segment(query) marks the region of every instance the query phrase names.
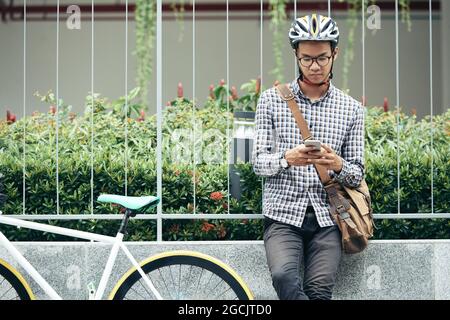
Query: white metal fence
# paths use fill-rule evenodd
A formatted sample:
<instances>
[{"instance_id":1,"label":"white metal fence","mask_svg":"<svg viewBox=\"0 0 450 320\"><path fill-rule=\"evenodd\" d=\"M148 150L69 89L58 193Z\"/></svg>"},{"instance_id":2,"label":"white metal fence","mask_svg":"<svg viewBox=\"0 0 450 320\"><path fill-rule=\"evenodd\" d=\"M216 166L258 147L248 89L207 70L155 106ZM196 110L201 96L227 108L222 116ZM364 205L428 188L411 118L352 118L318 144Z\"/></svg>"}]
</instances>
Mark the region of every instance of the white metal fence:
<instances>
[{"instance_id":1,"label":"white metal fence","mask_svg":"<svg viewBox=\"0 0 450 320\"><path fill-rule=\"evenodd\" d=\"M162 200L157 209L157 213L153 215L137 215L136 219L152 219L157 221L157 240L162 241L162 220L167 219L259 219L263 217L259 214L240 214L230 213L229 208L227 214L209 214L196 212L196 193L195 184L193 185L194 199L194 214L179 214L163 213L162 182L162 127L163 123L162 108L162 78L164 74L162 67L163 63L162 46L163 42L162 31L162 0L157 0L156 5L157 10L156 31L156 69L157 143L156 150L157 172L157 194ZM20 218L35 220L102 219L121 219L120 215L103 215L94 213L94 160L91 156L91 214L83 215L68 215L60 214L59 189L59 167L56 168L56 215L32 215L26 214L26 173L25 160L23 170L23 215L13 215ZM400 218L450 218L450 213L434 213L433 180L434 171L433 162L433 156L431 156L431 195L431 213L400 213L400 193L398 193L398 213L375 213L375 218L395 219ZM23 113L25 117L27 108L25 96L27 91L27 4L31 2L24 0L23 10ZM361 41L362 67L361 79L363 88L362 96L366 96L366 79L365 32L368 1L361 0L361 27L362 37ZM430 77L429 86L430 94L429 111L433 122L433 58L432 1L429 0L429 63ZM400 62L399 49L399 0L395 0L395 22L396 86L396 106L400 106L399 66ZM198 44L196 40L196 1L193 0L192 7L192 49L192 77L193 93L192 100L196 101L196 48ZM59 60L60 1L58 0L57 4L56 35L56 100L60 100L59 83ZM128 15L128 0L125 3L125 37L124 41L125 57L124 92L126 97L129 89L127 85L128 73ZM95 53L94 46L96 40L94 34L95 22L94 1L92 1L91 21L92 25L91 44L91 92L94 92L94 57ZM227 67L226 83L231 83L229 68L230 64L229 49L229 2L226 0L226 38L227 50L225 63ZM261 82L263 82L263 47L264 37L262 32L264 20L263 1L260 1L260 72ZM398 147L397 158L397 189L401 189L400 168L400 152ZM124 194L128 195L127 176L128 170L127 157L124 157L125 180L124 185ZM58 129L59 125L57 121L56 132L56 165L58 166ZM125 128L125 155L127 152L128 128L126 123ZM298 6L301 6L301 1L294 1L294 14L296 18ZM331 1L328 0L328 15L333 16ZM23 144L23 158L27 157L25 138ZM91 149L95 149L93 132L91 138ZM397 125L397 145L400 145L399 134L399 126ZM231 132L232 123L227 122L227 132ZM433 145L433 133L429 131L430 139L430 144ZM196 176L196 166L193 164L193 175L194 181ZM93 128L93 109L92 107L91 123ZM230 177L228 172L228 186L230 186ZM297 72L297 67L295 63L293 71ZM126 109L128 111L128 101L125 101ZM397 123L401 120L397 112ZM229 146L230 136L228 134L227 141ZM24 126L24 137L27 132ZM228 204L230 194L228 189Z\"/></svg>"}]
</instances>

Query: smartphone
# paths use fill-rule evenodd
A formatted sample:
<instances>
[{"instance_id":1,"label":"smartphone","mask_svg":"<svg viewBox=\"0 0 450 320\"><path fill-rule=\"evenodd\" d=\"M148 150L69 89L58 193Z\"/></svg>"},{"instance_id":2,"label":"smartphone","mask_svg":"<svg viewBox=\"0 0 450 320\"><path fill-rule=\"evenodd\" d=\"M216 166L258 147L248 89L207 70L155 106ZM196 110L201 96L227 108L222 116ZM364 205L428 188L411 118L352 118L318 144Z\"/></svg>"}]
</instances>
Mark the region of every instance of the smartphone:
<instances>
[{"instance_id":1,"label":"smartphone","mask_svg":"<svg viewBox=\"0 0 450 320\"><path fill-rule=\"evenodd\" d=\"M317 140L306 140L305 142L304 140L304 145L307 146L313 146L314 148L314 150L319 150L320 152L321 148L321 142Z\"/></svg>"}]
</instances>

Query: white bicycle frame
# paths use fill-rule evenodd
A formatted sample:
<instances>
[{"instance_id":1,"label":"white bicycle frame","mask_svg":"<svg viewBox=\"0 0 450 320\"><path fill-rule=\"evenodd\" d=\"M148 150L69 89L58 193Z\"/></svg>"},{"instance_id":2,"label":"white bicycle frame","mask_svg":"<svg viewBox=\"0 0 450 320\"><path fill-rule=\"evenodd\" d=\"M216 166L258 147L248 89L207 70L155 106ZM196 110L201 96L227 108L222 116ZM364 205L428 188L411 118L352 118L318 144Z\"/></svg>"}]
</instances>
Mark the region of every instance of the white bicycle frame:
<instances>
[{"instance_id":1,"label":"white bicycle frame","mask_svg":"<svg viewBox=\"0 0 450 320\"><path fill-rule=\"evenodd\" d=\"M45 224L27 221L15 218L1 216L2 212L0 210L0 224L4 224L57 234L104 243L112 244L112 248L106 265L94 297L95 300L101 300L105 290L120 248L123 251L132 264L138 271L149 288L158 300L163 299L151 281L143 271L139 264L132 255L123 242L124 235L119 232L113 237L66 228L47 225ZM13 257L27 272L38 284L51 299L62 300L60 296L37 271L31 264L14 246L4 235L0 230L0 245L5 247Z\"/></svg>"}]
</instances>

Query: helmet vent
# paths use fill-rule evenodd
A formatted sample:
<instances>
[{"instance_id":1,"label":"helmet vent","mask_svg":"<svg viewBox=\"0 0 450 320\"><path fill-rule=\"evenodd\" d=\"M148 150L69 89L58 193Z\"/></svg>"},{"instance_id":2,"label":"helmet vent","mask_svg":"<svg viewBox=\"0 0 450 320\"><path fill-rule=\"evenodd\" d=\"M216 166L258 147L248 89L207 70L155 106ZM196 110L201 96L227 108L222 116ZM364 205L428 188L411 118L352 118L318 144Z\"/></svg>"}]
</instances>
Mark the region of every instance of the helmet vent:
<instances>
[{"instance_id":1,"label":"helmet vent","mask_svg":"<svg viewBox=\"0 0 450 320\"><path fill-rule=\"evenodd\" d=\"M298 25L302 30L303 31L306 33L308 33L308 32L307 28L303 25L302 24L298 24Z\"/></svg>"},{"instance_id":2,"label":"helmet vent","mask_svg":"<svg viewBox=\"0 0 450 320\"><path fill-rule=\"evenodd\" d=\"M313 18L312 21L312 28L313 34L317 33L317 23L316 19Z\"/></svg>"}]
</instances>

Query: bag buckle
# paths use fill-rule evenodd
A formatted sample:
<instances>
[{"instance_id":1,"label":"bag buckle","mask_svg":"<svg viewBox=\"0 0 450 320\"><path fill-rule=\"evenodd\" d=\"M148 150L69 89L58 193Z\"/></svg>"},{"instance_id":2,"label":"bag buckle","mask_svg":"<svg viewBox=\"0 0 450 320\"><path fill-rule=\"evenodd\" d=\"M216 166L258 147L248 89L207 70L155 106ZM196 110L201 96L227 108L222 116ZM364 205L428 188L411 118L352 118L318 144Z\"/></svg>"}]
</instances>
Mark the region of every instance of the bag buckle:
<instances>
[{"instance_id":1,"label":"bag buckle","mask_svg":"<svg viewBox=\"0 0 450 320\"><path fill-rule=\"evenodd\" d=\"M342 204L341 204L337 206L336 209L337 210L339 214L343 213L347 211L346 207Z\"/></svg>"},{"instance_id":2,"label":"bag buckle","mask_svg":"<svg viewBox=\"0 0 450 320\"><path fill-rule=\"evenodd\" d=\"M286 101L290 100L294 98L294 95L292 93L288 93L290 94L284 95L284 100Z\"/></svg>"},{"instance_id":3,"label":"bag buckle","mask_svg":"<svg viewBox=\"0 0 450 320\"><path fill-rule=\"evenodd\" d=\"M340 218L344 220L350 218L350 216L348 212L346 211L339 213L339 216L342 217Z\"/></svg>"}]
</instances>

